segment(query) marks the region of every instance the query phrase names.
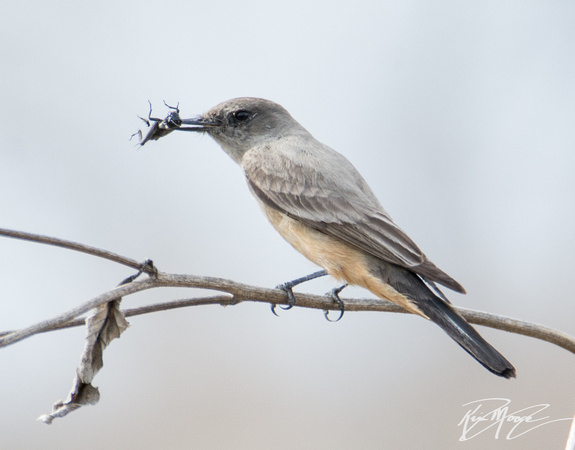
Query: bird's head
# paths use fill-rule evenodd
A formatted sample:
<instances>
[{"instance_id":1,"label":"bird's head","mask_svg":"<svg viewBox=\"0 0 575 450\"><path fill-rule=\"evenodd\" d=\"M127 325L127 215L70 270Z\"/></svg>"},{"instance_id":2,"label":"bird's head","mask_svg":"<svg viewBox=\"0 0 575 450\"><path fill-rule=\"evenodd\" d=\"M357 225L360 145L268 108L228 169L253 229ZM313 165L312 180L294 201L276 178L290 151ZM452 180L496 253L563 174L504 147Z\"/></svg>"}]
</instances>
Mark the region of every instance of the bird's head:
<instances>
[{"instance_id":1,"label":"bird's head","mask_svg":"<svg viewBox=\"0 0 575 450\"><path fill-rule=\"evenodd\" d=\"M244 154L250 149L295 133L308 133L281 105L265 99L249 97L231 99L219 104L200 116L192 119L182 119L182 129L207 133L217 141L220 145L236 162L240 163Z\"/></svg>"}]
</instances>

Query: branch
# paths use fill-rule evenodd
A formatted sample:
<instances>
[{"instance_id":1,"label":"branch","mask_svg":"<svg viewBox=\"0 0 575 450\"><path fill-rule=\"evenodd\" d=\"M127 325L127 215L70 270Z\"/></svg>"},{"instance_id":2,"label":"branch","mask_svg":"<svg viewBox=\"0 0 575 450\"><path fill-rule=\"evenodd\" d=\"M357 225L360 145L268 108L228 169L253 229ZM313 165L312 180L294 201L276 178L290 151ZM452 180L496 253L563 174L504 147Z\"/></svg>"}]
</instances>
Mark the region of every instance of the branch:
<instances>
[{"instance_id":1,"label":"branch","mask_svg":"<svg viewBox=\"0 0 575 450\"><path fill-rule=\"evenodd\" d=\"M244 301L288 305L287 295L284 291L253 286L219 278L205 277L158 272L154 277L124 285L102 294L67 312L48 320L40 322L29 327L16 331L0 333L0 347L12 344L37 334L60 329L83 325L83 320L73 320L83 314L112 300L146 290L163 287L183 287L214 290L229 293L225 295L178 300L160 303L124 311L126 316L132 316L184 307L213 304L232 305ZM537 324L489 313L461 308L456 308L461 315L471 323L532 337L552 343L575 354L575 339L565 333ZM367 311L409 313L393 303L380 299L360 299L344 298L345 311ZM296 300L299 307L323 310L337 310L338 308L330 298L318 295L295 293Z\"/></svg>"},{"instance_id":2,"label":"branch","mask_svg":"<svg viewBox=\"0 0 575 450\"><path fill-rule=\"evenodd\" d=\"M87 334L86 343L72 388L66 400L60 400L55 403L51 413L40 416L38 420L48 424L56 418L63 417L84 405L97 403L100 395L98 389L91 384L94 377L103 365L103 351L113 338L117 338L129 326L124 316L132 316L177 308L210 304L233 305L243 301L252 301L273 304L289 304L288 294L282 290L261 288L219 278L174 274L159 272L150 260L141 263L114 253L67 240L11 230L0 229L0 235L66 248L113 261L135 269L137 273L127 278L116 288L104 293L65 313L17 331L0 332L0 348L40 333L86 324ZM472 323L533 337L549 342L575 353L575 339L567 334L536 324L478 311L456 308L465 319ZM182 287L215 290L226 294L159 303L148 306L120 311L119 305L122 298L138 292L161 287ZM344 302L346 311L373 311L409 313L398 306L382 299L355 299L345 298ZM295 293L296 306L327 311L339 309L330 297ZM145 272L149 277L139 282L135 279ZM88 317L80 317L89 313Z\"/></svg>"},{"instance_id":3,"label":"branch","mask_svg":"<svg viewBox=\"0 0 575 450\"><path fill-rule=\"evenodd\" d=\"M51 245L84 253L113 261L126 266L148 273L151 273L144 267L145 265L135 260L104 250L75 242L57 238L36 234L1 228L0 229L0 236L4 236L24 240Z\"/></svg>"},{"instance_id":4,"label":"branch","mask_svg":"<svg viewBox=\"0 0 575 450\"><path fill-rule=\"evenodd\" d=\"M177 308L210 304L230 305L243 301L252 301L276 304L287 304L287 294L282 290L260 288L218 278L171 274L158 272L151 261L140 262L108 251L67 240L36 234L0 228L0 235L65 248L110 260L138 270L137 274L123 281L120 286L97 297L67 312L48 320L40 322L21 330L0 332L0 348L40 333L81 325L85 322L78 317L113 300L145 290L161 287L182 287L199 288L226 292L229 295L224 295L166 302L139 308L125 310L126 317ZM541 325L493 314L461 308L456 308L461 315L471 323L532 337L549 342L575 353L575 339L565 333ZM344 302L346 311L369 311L409 313L393 303L379 299L353 299L345 298ZM298 307L320 309L325 311L337 309L331 300L323 296L304 294L295 294ZM143 281L132 282L142 271L151 277Z\"/></svg>"}]
</instances>

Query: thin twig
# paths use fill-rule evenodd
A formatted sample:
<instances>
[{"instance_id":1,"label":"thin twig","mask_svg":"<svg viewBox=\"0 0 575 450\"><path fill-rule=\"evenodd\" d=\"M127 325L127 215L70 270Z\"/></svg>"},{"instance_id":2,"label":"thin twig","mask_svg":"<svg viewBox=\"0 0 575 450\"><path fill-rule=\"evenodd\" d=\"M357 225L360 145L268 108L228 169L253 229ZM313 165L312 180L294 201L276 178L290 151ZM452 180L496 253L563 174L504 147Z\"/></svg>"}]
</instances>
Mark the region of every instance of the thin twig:
<instances>
[{"instance_id":1,"label":"thin twig","mask_svg":"<svg viewBox=\"0 0 575 450\"><path fill-rule=\"evenodd\" d=\"M156 303L144 306L131 308L121 309L126 317L137 316L152 313L193 306L210 305L220 305L224 306L236 304L233 295L222 295L173 300L171 301ZM51 326L43 328L39 333L43 333L71 328L85 325L85 318L78 318L62 323L55 323ZM0 332L0 338L13 333L17 330L6 331Z\"/></svg>"},{"instance_id":2,"label":"thin twig","mask_svg":"<svg viewBox=\"0 0 575 450\"><path fill-rule=\"evenodd\" d=\"M17 342L39 333L43 333L57 325L68 322L89 311L113 300L153 287L153 277L146 280L137 282L121 286L98 296L83 304L67 312L48 320L42 321L30 326L6 335L0 338L0 347L6 346Z\"/></svg>"},{"instance_id":3,"label":"thin twig","mask_svg":"<svg viewBox=\"0 0 575 450\"><path fill-rule=\"evenodd\" d=\"M469 322L474 324L481 325L500 330L523 335L535 338L549 342L565 349L575 354L575 338L563 332L547 327L543 325L489 313L461 308L456 308L459 313Z\"/></svg>"},{"instance_id":4,"label":"thin twig","mask_svg":"<svg viewBox=\"0 0 575 450\"><path fill-rule=\"evenodd\" d=\"M30 241L64 248L110 260L129 267L146 272L145 267L143 271L143 264L135 260L104 250L94 247L67 240L31 233L1 228L0 229L0 236L4 236L12 238Z\"/></svg>"}]
</instances>

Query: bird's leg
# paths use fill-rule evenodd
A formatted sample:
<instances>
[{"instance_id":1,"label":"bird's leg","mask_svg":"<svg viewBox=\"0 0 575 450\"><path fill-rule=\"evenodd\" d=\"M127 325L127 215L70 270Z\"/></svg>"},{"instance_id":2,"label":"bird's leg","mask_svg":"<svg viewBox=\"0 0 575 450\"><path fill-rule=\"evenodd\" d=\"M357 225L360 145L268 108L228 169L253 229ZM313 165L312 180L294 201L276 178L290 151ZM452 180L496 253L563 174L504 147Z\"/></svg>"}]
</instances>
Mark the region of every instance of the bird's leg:
<instances>
[{"instance_id":1,"label":"bird's leg","mask_svg":"<svg viewBox=\"0 0 575 450\"><path fill-rule=\"evenodd\" d=\"M295 305L296 301L295 297L293 293L293 287L305 282L327 275L326 270L322 270L308 275L276 286L276 289L282 290L287 293L288 297L288 307L280 307L285 310L291 309ZM273 313L277 316L277 313L275 312L276 304L272 304L271 307Z\"/></svg>"},{"instance_id":2,"label":"bird's leg","mask_svg":"<svg viewBox=\"0 0 575 450\"><path fill-rule=\"evenodd\" d=\"M339 287L333 289L325 295L331 297L337 305L339 309L340 313L339 317L335 320L331 320L329 317L329 310L325 310L324 314L326 319L330 322L337 322L343 317L345 308L343 302L339 296L339 294L342 290L348 286L347 283Z\"/></svg>"}]
</instances>

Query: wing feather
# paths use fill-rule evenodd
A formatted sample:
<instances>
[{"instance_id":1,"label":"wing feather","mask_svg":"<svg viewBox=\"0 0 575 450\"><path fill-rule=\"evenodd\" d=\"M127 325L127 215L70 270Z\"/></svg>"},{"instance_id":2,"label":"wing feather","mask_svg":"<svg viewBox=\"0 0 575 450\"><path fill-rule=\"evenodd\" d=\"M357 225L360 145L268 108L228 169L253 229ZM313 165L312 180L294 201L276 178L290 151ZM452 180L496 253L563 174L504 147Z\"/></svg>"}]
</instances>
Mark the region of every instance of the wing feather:
<instances>
[{"instance_id":1,"label":"wing feather","mask_svg":"<svg viewBox=\"0 0 575 450\"><path fill-rule=\"evenodd\" d=\"M284 142L276 141L273 152L266 146L253 149L244 155L242 166L249 185L256 196L267 205L312 228L337 238L376 257L411 270L430 280L435 281L460 292L464 292L463 287L429 261L416 244L395 224L356 169L340 154L318 142L311 146L307 143ZM294 148L305 148L294 153Z\"/></svg>"}]
</instances>

